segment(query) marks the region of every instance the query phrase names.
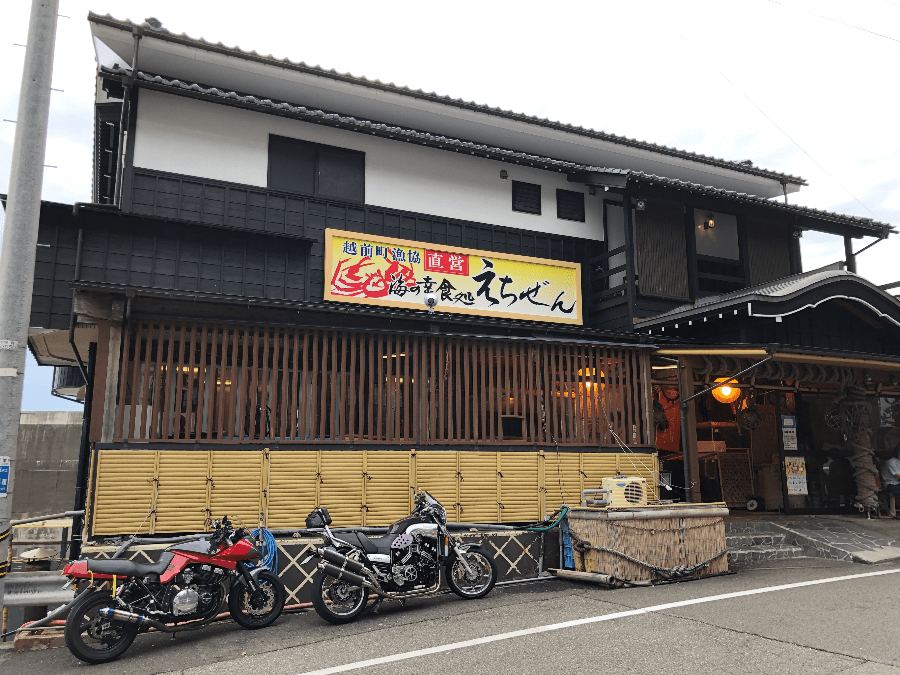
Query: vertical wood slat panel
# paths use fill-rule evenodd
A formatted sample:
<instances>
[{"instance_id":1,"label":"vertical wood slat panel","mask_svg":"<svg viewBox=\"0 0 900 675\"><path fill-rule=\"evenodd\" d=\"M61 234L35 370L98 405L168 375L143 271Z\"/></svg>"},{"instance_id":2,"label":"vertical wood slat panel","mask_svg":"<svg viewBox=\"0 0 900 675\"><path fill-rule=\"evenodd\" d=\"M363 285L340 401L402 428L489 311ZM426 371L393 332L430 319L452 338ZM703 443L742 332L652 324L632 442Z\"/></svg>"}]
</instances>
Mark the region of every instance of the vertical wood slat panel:
<instances>
[{"instance_id":1,"label":"vertical wood slat panel","mask_svg":"<svg viewBox=\"0 0 900 675\"><path fill-rule=\"evenodd\" d=\"M278 425L277 434L272 433L282 440L287 440L289 412L290 408L288 399L289 395L290 365L290 335L289 331L285 329L280 334L279 338L281 346L281 376L280 374L281 385L278 406Z\"/></svg>"},{"instance_id":2,"label":"vertical wood slat panel","mask_svg":"<svg viewBox=\"0 0 900 675\"><path fill-rule=\"evenodd\" d=\"M162 399L162 382L164 378L164 355L167 350L167 343L164 323L160 322L157 329L157 342L156 357L152 367L154 384L152 394L153 408L153 412L150 424L151 424L148 437L150 440L159 439L160 435L160 431L161 417L164 413L165 409Z\"/></svg>"},{"instance_id":3,"label":"vertical wood slat panel","mask_svg":"<svg viewBox=\"0 0 900 675\"><path fill-rule=\"evenodd\" d=\"M646 418L647 355L638 349L570 344L528 344L454 337L296 329L286 331L257 327L237 328L208 324L165 325L137 321L125 330L119 390L116 438L142 440L220 439L232 443L246 440L340 441L365 439L377 443L464 443L468 442L555 443L562 445L615 445L608 427L626 443L645 446L653 439ZM518 422L503 436L504 415Z\"/></svg>"},{"instance_id":4,"label":"vertical wood slat panel","mask_svg":"<svg viewBox=\"0 0 900 675\"><path fill-rule=\"evenodd\" d=\"M338 432L337 427L338 406L337 399L337 382L339 377L338 366L338 335L337 331L332 331L330 342L330 396L329 394L330 405L328 408L328 439L335 440Z\"/></svg>"},{"instance_id":5,"label":"vertical wood slat panel","mask_svg":"<svg viewBox=\"0 0 900 675\"><path fill-rule=\"evenodd\" d=\"M193 437L198 440L201 439L206 401L205 403L208 378L209 374L206 365L208 341L208 325L204 323L201 329L202 333L201 338L200 355L197 367L197 406L196 415L193 421ZM213 402L210 399L209 404Z\"/></svg>"},{"instance_id":6,"label":"vertical wood slat panel","mask_svg":"<svg viewBox=\"0 0 900 675\"><path fill-rule=\"evenodd\" d=\"M227 325L221 328L221 354L220 365L217 371L218 377L216 401L216 412L214 424L215 428L215 438L223 441L224 431L225 411L229 398L229 388L233 391L233 381L228 379L228 366L230 359L231 330ZM227 384L232 381L232 385ZM209 438L213 438L212 433Z\"/></svg>"},{"instance_id":7,"label":"vertical wood slat panel","mask_svg":"<svg viewBox=\"0 0 900 675\"><path fill-rule=\"evenodd\" d=\"M184 434L182 437L181 428L181 423L179 420L178 439L190 440L191 431L191 421L193 409L194 363L197 343L200 336L200 327L194 323L191 335L191 340L187 348L186 357L185 375L184 380L187 383L182 396L187 398L182 402L185 409L184 424Z\"/></svg>"},{"instance_id":8,"label":"vertical wood slat panel","mask_svg":"<svg viewBox=\"0 0 900 675\"><path fill-rule=\"evenodd\" d=\"M163 417L161 425L161 438L167 440L171 432L172 418L175 396L175 365L176 335L180 336L183 328L178 324L172 323L169 328L168 339L168 352L166 360L165 380L164 409L162 412Z\"/></svg>"},{"instance_id":9,"label":"vertical wood slat panel","mask_svg":"<svg viewBox=\"0 0 900 675\"><path fill-rule=\"evenodd\" d=\"M130 346L131 328L129 324L124 331L121 350L119 373L119 382L118 405L116 413L116 424L114 436L118 439L122 439L124 435L123 427L124 423L124 410L126 401L127 383L129 373L128 370Z\"/></svg>"},{"instance_id":10,"label":"vertical wood slat panel","mask_svg":"<svg viewBox=\"0 0 900 675\"><path fill-rule=\"evenodd\" d=\"M370 442L376 440L375 429L375 421L374 417L376 384L375 371L375 349L376 335L369 334L366 338L367 346L367 354L368 358L366 384L365 390L367 394L366 402L367 414L365 419L367 432L366 436Z\"/></svg>"},{"instance_id":11,"label":"vertical wood slat panel","mask_svg":"<svg viewBox=\"0 0 900 675\"><path fill-rule=\"evenodd\" d=\"M245 409L250 396L250 388L248 380L248 361L250 357L250 347L253 342L252 335L253 329L249 326L245 326L243 330L240 371L239 373L240 385L235 403L235 408L237 432L236 441L242 443L245 432Z\"/></svg>"},{"instance_id":12,"label":"vertical wood slat panel","mask_svg":"<svg viewBox=\"0 0 900 675\"><path fill-rule=\"evenodd\" d=\"M320 387L318 379L320 370L319 365L319 342L320 332L317 330L313 330L310 335L311 349L311 356L309 378L310 383L309 387L308 404L309 411L308 430L307 435L310 440L315 440L319 438L319 429L316 423L318 420L315 412L317 408L316 405L318 401L317 394L320 390Z\"/></svg>"},{"instance_id":13,"label":"vertical wood slat panel","mask_svg":"<svg viewBox=\"0 0 900 675\"><path fill-rule=\"evenodd\" d=\"M217 407L220 403L221 396L220 391L224 386L224 378L219 365L224 357L219 355L219 332L222 328L214 324L209 327L210 333L209 352L209 365L207 369L207 381L208 399L205 412L206 439L211 440L214 436L215 423ZM215 437L218 438L218 432Z\"/></svg>"},{"instance_id":14,"label":"vertical wood slat panel","mask_svg":"<svg viewBox=\"0 0 900 675\"><path fill-rule=\"evenodd\" d=\"M135 428L135 418L137 406L139 402L138 390L140 370L140 354L142 331L141 325L137 324L133 333L134 340L133 357L133 363L131 367L131 401L125 432L128 438L134 438Z\"/></svg>"},{"instance_id":15,"label":"vertical wood slat panel","mask_svg":"<svg viewBox=\"0 0 900 675\"><path fill-rule=\"evenodd\" d=\"M235 326L233 330L231 354L231 389L227 403L227 436L228 440L234 442L238 431L237 415L238 405L240 367L241 357L241 350L246 341L246 332L242 331L240 326Z\"/></svg>"},{"instance_id":16,"label":"vertical wood slat panel","mask_svg":"<svg viewBox=\"0 0 900 675\"><path fill-rule=\"evenodd\" d=\"M309 434L307 425L308 389L309 348L310 334L308 330L302 331L303 339L299 364L299 393L298 418L298 439L304 442Z\"/></svg>"},{"instance_id":17,"label":"vertical wood slat panel","mask_svg":"<svg viewBox=\"0 0 900 675\"><path fill-rule=\"evenodd\" d=\"M287 390L285 432L285 440L295 440L297 435L297 414L299 390L300 386L298 369L299 365L299 353L300 349L299 340L300 331L296 329L289 334L286 330L286 345L288 339L290 340L289 373L285 375L285 380L288 384Z\"/></svg>"},{"instance_id":18,"label":"vertical wood slat panel","mask_svg":"<svg viewBox=\"0 0 900 675\"><path fill-rule=\"evenodd\" d=\"M146 341L143 352L143 357L141 365L140 395L139 399L141 411L139 420L139 426L134 437L142 440L148 438L147 429L148 400L149 384L151 371L150 358L152 347L152 338L153 326L151 321L143 325L141 332L146 332Z\"/></svg>"}]
</instances>

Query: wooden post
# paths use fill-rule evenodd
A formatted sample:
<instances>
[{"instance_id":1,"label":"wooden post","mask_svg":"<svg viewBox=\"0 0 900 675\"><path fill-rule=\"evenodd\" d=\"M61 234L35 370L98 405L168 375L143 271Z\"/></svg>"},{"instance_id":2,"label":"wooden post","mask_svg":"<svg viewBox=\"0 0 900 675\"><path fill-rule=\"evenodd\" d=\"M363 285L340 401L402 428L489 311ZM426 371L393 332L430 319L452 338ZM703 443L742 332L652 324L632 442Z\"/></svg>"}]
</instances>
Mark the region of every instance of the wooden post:
<instances>
[{"instance_id":1,"label":"wooden post","mask_svg":"<svg viewBox=\"0 0 900 675\"><path fill-rule=\"evenodd\" d=\"M681 407L681 429L682 449L684 460L684 486L686 490L686 498L693 503L700 503L702 500L699 477L699 464L696 429L696 399ZM679 397L680 401L692 395L694 390L693 369L693 361L686 357L679 357Z\"/></svg>"},{"instance_id":2,"label":"wooden post","mask_svg":"<svg viewBox=\"0 0 900 675\"><path fill-rule=\"evenodd\" d=\"M101 442L110 442L115 434L116 416L116 399L118 388L118 377L121 358L122 334L121 318L124 313L124 300L113 300L112 305L112 319L109 329L109 346L106 361L106 372L104 389L102 393L103 397Z\"/></svg>"}]
</instances>

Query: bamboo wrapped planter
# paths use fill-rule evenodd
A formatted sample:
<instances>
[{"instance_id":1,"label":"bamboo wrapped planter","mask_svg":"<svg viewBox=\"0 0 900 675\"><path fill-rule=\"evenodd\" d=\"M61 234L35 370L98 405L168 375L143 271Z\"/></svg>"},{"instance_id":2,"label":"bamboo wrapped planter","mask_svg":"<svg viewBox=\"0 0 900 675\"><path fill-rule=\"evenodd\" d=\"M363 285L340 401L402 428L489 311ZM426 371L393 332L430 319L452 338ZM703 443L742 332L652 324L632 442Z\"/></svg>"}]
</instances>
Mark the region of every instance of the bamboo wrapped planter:
<instances>
[{"instance_id":1,"label":"bamboo wrapped planter","mask_svg":"<svg viewBox=\"0 0 900 675\"><path fill-rule=\"evenodd\" d=\"M615 551L658 568L690 567L708 560L726 549L724 517L730 513L723 503L652 506L636 508L594 508L572 507L567 514L569 533L591 545ZM584 553L573 550L576 570L605 574L632 581L649 581L665 577L645 565L634 562L612 552L590 550ZM726 553L709 562L709 566L691 573L690 578L709 576L729 571Z\"/></svg>"}]
</instances>

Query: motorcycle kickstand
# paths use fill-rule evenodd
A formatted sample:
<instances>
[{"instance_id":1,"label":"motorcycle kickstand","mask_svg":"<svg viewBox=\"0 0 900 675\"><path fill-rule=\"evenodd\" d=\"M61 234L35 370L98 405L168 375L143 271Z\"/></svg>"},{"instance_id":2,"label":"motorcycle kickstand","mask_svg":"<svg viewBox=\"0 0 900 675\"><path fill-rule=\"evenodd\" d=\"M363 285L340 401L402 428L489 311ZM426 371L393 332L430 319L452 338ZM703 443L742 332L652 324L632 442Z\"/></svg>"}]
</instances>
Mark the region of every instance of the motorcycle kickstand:
<instances>
[{"instance_id":1,"label":"motorcycle kickstand","mask_svg":"<svg viewBox=\"0 0 900 675\"><path fill-rule=\"evenodd\" d=\"M383 598L379 597L374 603L372 606L371 611L374 614L379 614L380 608L383 601Z\"/></svg>"}]
</instances>

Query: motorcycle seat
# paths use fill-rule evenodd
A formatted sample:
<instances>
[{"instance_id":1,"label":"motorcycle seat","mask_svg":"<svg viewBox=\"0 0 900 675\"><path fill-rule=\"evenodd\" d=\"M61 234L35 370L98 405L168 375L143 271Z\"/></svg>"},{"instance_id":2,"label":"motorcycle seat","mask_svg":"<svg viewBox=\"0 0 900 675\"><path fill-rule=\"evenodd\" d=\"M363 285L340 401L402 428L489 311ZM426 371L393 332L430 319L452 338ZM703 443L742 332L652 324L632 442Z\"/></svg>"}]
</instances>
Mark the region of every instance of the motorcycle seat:
<instances>
[{"instance_id":1,"label":"motorcycle seat","mask_svg":"<svg viewBox=\"0 0 900 675\"><path fill-rule=\"evenodd\" d=\"M388 535L384 537L376 538L370 538L361 532L354 532L349 534L349 538L354 539L358 542L361 548L368 554L372 554L376 553L390 555L391 552L390 545L398 535Z\"/></svg>"},{"instance_id":2,"label":"motorcycle seat","mask_svg":"<svg viewBox=\"0 0 900 675\"><path fill-rule=\"evenodd\" d=\"M100 574L134 577L150 575L160 575L164 572L175 555L171 552L164 552L157 563L139 563L129 560L117 560L89 559L87 565L88 571Z\"/></svg>"}]
</instances>

